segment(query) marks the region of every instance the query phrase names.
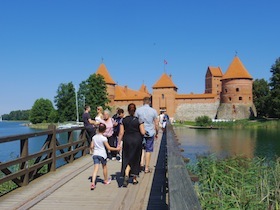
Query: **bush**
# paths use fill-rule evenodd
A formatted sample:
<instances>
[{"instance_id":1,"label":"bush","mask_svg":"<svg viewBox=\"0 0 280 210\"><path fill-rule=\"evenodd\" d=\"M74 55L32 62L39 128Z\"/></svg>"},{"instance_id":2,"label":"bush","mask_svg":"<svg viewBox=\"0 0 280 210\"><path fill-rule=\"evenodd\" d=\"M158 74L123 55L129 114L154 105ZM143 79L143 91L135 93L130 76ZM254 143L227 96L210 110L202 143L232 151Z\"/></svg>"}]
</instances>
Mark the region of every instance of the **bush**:
<instances>
[{"instance_id":1,"label":"bush","mask_svg":"<svg viewBox=\"0 0 280 210\"><path fill-rule=\"evenodd\" d=\"M200 116L195 119L196 125L201 126L206 126L211 125L212 121L210 117L206 116Z\"/></svg>"}]
</instances>

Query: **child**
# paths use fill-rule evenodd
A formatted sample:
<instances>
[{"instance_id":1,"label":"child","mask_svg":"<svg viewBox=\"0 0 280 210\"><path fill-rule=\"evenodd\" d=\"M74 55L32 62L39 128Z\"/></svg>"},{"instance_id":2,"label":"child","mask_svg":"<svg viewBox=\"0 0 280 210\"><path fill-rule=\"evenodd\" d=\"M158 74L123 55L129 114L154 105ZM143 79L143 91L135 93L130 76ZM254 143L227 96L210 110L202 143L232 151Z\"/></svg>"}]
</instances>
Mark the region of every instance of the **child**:
<instances>
[{"instance_id":1,"label":"child","mask_svg":"<svg viewBox=\"0 0 280 210\"><path fill-rule=\"evenodd\" d=\"M103 169L104 181L103 183L107 185L108 183L109 185L111 181L110 177L108 180L107 168L106 161L107 156L105 147L108 149L106 150L114 151L118 151L120 150L119 146L118 148L111 147L109 144L107 138L102 134L104 133L106 129L106 125L102 123L99 124L98 132L97 134L93 136L90 148L93 150L93 156L92 156L94 164L94 168L93 170L92 177L91 190L94 190L96 186L95 185L96 178L99 166L99 164L102 164Z\"/></svg>"}]
</instances>

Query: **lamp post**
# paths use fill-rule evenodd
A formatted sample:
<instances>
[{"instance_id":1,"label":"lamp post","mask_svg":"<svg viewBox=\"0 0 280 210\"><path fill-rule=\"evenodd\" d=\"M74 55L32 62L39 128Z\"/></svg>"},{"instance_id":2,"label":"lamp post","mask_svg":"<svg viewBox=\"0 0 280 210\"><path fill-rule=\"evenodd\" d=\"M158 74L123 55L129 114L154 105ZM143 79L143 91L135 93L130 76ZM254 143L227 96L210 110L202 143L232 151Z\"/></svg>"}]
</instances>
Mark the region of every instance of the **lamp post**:
<instances>
[{"instance_id":1,"label":"lamp post","mask_svg":"<svg viewBox=\"0 0 280 210\"><path fill-rule=\"evenodd\" d=\"M76 110L77 120L75 121L79 122L79 117L78 106L77 93L77 89L75 92L76 106Z\"/></svg>"}]
</instances>

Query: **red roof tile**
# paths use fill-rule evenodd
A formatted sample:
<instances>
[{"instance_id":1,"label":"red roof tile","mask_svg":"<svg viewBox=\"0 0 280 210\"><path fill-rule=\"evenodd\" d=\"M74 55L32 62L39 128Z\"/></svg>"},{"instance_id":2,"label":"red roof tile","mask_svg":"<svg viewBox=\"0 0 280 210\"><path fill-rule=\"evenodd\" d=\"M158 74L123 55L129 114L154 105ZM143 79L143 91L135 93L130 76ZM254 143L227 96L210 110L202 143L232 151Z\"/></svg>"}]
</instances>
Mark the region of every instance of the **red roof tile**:
<instances>
[{"instance_id":1,"label":"red roof tile","mask_svg":"<svg viewBox=\"0 0 280 210\"><path fill-rule=\"evenodd\" d=\"M104 63L102 63L99 67L97 71L96 70L96 74L102 75L104 78L106 84L110 84L114 85L116 84L110 75Z\"/></svg>"},{"instance_id":2,"label":"red roof tile","mask_svg":"<svg viewBox=\"0 0 280 210\"><path fill-rule=\"evenodd\" d=\"M212 75L212 76L221 77L223 76L223 74L220 67L211 67L209 66L208 68Z\"/></svg>"},{"instance_id":3,"label":"red roof tile","mask_svg":"<svg viewBox=\"0 0 280 210\"><path fill-rule=\"evenodd\" d=\"M237 56L235 56L232 62L228 68L225 74L223 75L222 79L237 79L235 78L244 79L253 79L252 77L246 69L240 60Z\"/></svg>"},{"instance_id":4,"label":"red roof tile","mask_svg":"<svg viewBox=\"0 0 280 210\"><path fill-rule=\"evenodd\" d=\"M174 88L178 89L177 88L173 82L171 77L169 76L165 73L163 73L159 80L153 85L153 88Z\"/></svg>"},{"instance_id":5,"label":"red roof tile","mask_svg":"<svg viewBox=\"0 0 280 210\"><path fill-rule=\"evenodd\" d=\"M141 91L133 90L131 89L126 86L121 86L117 85L116 87L115 85L115 101L132 100L142 100L146 97L150 97L150 94Z\"/></svg>"}]
</instances>

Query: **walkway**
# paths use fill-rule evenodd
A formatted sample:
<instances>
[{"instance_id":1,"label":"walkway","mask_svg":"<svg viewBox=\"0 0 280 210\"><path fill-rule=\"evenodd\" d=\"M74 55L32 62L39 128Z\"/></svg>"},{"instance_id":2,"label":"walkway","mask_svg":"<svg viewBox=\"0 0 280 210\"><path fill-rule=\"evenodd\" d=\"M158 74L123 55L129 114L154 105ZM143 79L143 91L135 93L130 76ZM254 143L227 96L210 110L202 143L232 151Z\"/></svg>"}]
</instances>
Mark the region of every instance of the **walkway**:
<instances>
[{"instance_id":1,"label":"walkway","mask_svg":"<svg viewBox=\"0 0 280 210\"><path fill-rule=\"evenodd\" d=\"M93 167L92 160L90 156L83 157L42 177L35 180L25 187L21 187L10 193L4 196L0 197L0 210L9 209L57 209L128 209L167 209L167 201L165 185L166 185L165 174L165 145L161 144L161 139L162 135L160 134L158 139L155 143L155 150L152 156L151 165L153 172L149 174L141 173L138 185L129 184L127 188L120 187L122 183L119 172L122 164L117 161L108 161L108 171L114 181L109 185L103 185L101 181L103 180L102 170L99 170L99 176L97 186L94 191L90 191L90 178ZM161 160L157 165L158 153ZM156 176L153 175L156 170ZM161 146L161 153L159 151Z\"/></svg>"}]
</instances>

